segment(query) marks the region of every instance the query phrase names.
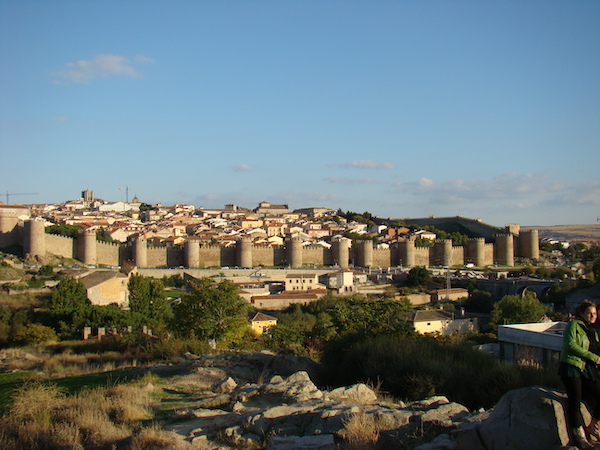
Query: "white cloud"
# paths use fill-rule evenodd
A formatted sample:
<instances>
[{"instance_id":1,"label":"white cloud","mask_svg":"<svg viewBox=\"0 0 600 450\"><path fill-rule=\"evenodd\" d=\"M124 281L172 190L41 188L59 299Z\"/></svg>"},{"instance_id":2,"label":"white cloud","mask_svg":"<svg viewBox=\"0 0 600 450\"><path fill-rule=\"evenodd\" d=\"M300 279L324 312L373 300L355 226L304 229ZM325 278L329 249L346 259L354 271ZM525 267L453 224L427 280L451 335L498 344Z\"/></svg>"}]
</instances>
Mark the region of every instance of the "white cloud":
<instances>
[{"instance_id":1,"label":"white cloud","mask_svg":"<svg viewBox=\"0 0 600 450\"><path fill-rule=\"evenodd\" d=\"M156 61L152 58L141 55L137 55L132 59L137 63L153 63Z\"/></svg>"},{"instance_id":2,"label":"white cloud","mask_svg":"<svg viewBox=\"0 0 600 450\"><path fill-rule=\"evenodd\" d=\"M549 204L578 205L588 206L592 208L598 208L600 205L600 182L588 182L580 185L566 186L561 186L561 189L557 190L554 196L549 200Z\"/></svg>"},{"instance_id":3,"label":"white cloud","mask_svg":"<svg viewBox=\"0 0 600 450\"><path fill-rule=\"evenodd\" d=\"M354 161L346 162L339 164L339 167L344 168L372 169L386 169L391 170L395 168L394 164L390 162L379 162L371 160L356 160Z\"/></svg>"},{"instance_id":4,"label":"white cloud","mask_svg":"<svg viewBox=\"0 0 600 450\"><path fill-rule=\"evenodd\" d=\"M434 182L433 180L426 178L422 178L417 181L417 185L422 188L426 188L433 187L435 183Z\"/></svg>"},{"instance_id":5,"label":"white cloud","mask_svg":"<svg viewBox=\"0 0 600 450\"><path fill-rule=\"evenodd\" d=\"M77 83L88 82L96 78L102 78L112 76L116 76L132 78L140 78L142 75L134 69L131 61L125 56L113 54L98 54L90 60L80 60L76 62L70 62L65 64L65 69L54 74L60 78L60 79ZM154 62L151 58L140 56L136 56L133 60L134 63L143 63Z\"/></svg>"},{"instance_id":6,"label":"white cloud","mask_svg":"<svg viewBox=\"0 0 600 450\"><path fill-rule=\"evenodd\" d=\"M67 121L67 118L63 116L57 116L59 117L54 117L50 120L57 122L63 122Z\"/></svg>"},{"instance_id":7,"label":"white cloud","mask_svg":"<svg viewBox=\"0 0 600 450\"><path fill-rule=\"evenodd\" d=\"M364 178L358 179L360 178L337 177L327 177L323 179L329 183L345 185L369 184L373 183L373 179L369 178Z\"/></svg>"},{"instance_id":8,"label":"white cloud","mask_svg":"<svg viewBox=\"0 0 600 450\"><path fill-rule=\"evenodd\" d=\"M506 173L488 180L471 180L455 179L439 182L426 178L422 178L416 181L395 183L394 186L409 194L416 196L427 197L434 203L455 203L467 201L480 201L504 199L517 199L544 196L557 192L561 192L565 189L564 185L550 179L544 174L528 174Z\"/></svg>"},{"instance_id":9,"label":"white cloud","mask_svg":"<svg viewBox=\"0 0 600 450\"><path fill-rule=\"evenodd\" d=\"M252 171L256 168L254 166L241 163L243 164L237 164L233 166L232 165L233 170L238 171Z\"/></svg>"}]
</instances>

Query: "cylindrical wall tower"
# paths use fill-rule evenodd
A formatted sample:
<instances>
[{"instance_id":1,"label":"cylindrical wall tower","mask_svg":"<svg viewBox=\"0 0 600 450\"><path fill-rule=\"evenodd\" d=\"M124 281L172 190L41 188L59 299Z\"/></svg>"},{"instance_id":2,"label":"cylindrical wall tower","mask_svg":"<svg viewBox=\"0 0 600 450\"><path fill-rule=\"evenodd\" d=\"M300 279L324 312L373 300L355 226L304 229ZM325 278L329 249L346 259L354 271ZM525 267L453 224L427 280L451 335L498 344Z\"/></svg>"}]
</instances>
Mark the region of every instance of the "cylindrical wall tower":
<instances>
[{"instance_id":1,"label":"cylindrical wall tower","mask_svg":"<svg viewBox=\"0 0 600 450\"><path fill-rule=\"evenodd\" d=\"M236 246L236 258L238 267L243 268L253 268L253 257L252 253L253 249L253 242L251 238L243 237L237 241Z\"/></svg>"},{"instance_id":2,"label":"cylindrical wall tower","mask_svg":"<svg viewBox=\"0 0 600 450\"><path fill-rule=\"evenodd\" d=\"M135 263L138 268L146 268L148 264L148 250L147 243L146 239L139 238L135 240L134 257Z\"/></svg>"},{"instance_id":3,"label":"cylindrical wall tower","mask_svg":"<svg viewBox=\"0 0 600 450\"><path fill-rule=\"evenodd\" d=\"M350 239L346 238L341 238L332 242L333 259L333 263L341 268L345 269L349 267L349 249L351 245Z\"/></svg>"},{"instance_id":4,"label":"cylindrical wall tower","mask_svg":"<svg viewBox=\"0 0 600 450\"><path fill-rule=\"evenodd\" d=\"M485 266L485 238L481 237L470 239L467 241L466 248L465 263L471 263L476 266L481 267Z\"/></svg>"},{"instance_id":5,"label":"cylindrical wall tower","mask_svg":"<svg viewBox=\"0 0 600 450\"><path fill-rule=\"evenodd\" d=\"M357 264L362 267L373 267L373 242L374 241L370 240L357 241Z\"/></svg>"},{"instance_id":6,"label":"cylindrical wall tower","mask_svg":"<svg viewBox=\"0 0 600 450\"><path fill-rule=\"evenodd\" d=\"M495 236L495 256L496 264L501 265L510 266L514 266L514 236L511 234L501 234Z\"/></svg>"},{"instance_id":7,"label":"cylindrical wall tower","mask_svg":"<svg viewBox=\"0 0 600 450\"><path fill-rule=\"evenodd\" d=\"M200 268L200 245L198 241L192 240L193 241L187 240L184 245L185 261L185 265L189 268Z\"/></svg>"},{"instance_id":8,"label":"cylindrical wall tower","mask_svg":"<svg viewBox=\"0 0 600 450\"><path fill-rule=\"evenodd\" d=\"M479 267L482 267L486 265L485 254L485 238L481 237L477 237L479 238L475 238L475 260L474 264Z\"/></svg>"},{"instance_id":9,"label":"cylindrical wall tower","mask_svg":"<svg viewBox=\"0 0 600 450\"><path fill-rule=\"evenodd\" d=\"M303 248L302 244L303 242L301 238L296 237L288 239L286 243L287 257L287 263L293 268L298 268L302 267L303 263L302 252Z\"/></svg>"},{"instance_id":10,"label":"cylindrical wall tower","mask_svg":"<svg viewBox=\"0 0 600 450\"><path fill-rule=\"evenodd\" d=\"M536 229L531 229L529 230L521 231L519 238L519 256L532 259L539 259L539 231Z\"/></svg>"},{"instance_id":11,"label":"cylindrical wall tower","mask_svg":"<svg viewBox=\"0 0 600 450\"><path fill-rule=\"evenodd\" d=\"M28 207L16 206L0 205L0 248L8 247L17 244L24 244L19 241L18 226L20 218L25 219L31 217L31 212Z\"/></svg>"},{"instance_id":12,"label":"cylindrical wall tower","mask_svg":"<svg viewBox=\"0 0 600 450\"><path fill-rule=\"evenodd\" d=\"M96 233L92 230L83 230L79 233L78 240L78 256L79 260L88 265L97 265L97 260Z\"/></svg>"},{"instance_id":13,"label":"cylindrical wall tower","mask_svg":"<svg viewBox=\"0 0 600 450\"><path fill-rule=\"evenodd\" d=\"M45 243L45 221L40 219L33 219L25 222L25 232L24 253L32 257L44 257L46 252Z\"/></svg>"},{"instance_id":14,"label":"cylindrical wall tower","mask_svg":"<svg viewBox=\"0 0 600 450\"><path fill-rule=\"evenodd\" d=\"M398 243L400 252L399 253L399 265L402 266L414 267L415 263L415 256L416 252L415 245L415 241L411 240L406 240Z\"/></svg>"},{"instance_id":15,"label":"cylindrical wall tower","mask_svg":"<svg viewBox=\"0 0 600 450\"><path fill-rule=\"evenodd\" d=\"M435 241L433 252L433 260L431 261L431 265L446 266L452 266L452 240L448 239L441 239Z\"/></svg>"}]
</instances>

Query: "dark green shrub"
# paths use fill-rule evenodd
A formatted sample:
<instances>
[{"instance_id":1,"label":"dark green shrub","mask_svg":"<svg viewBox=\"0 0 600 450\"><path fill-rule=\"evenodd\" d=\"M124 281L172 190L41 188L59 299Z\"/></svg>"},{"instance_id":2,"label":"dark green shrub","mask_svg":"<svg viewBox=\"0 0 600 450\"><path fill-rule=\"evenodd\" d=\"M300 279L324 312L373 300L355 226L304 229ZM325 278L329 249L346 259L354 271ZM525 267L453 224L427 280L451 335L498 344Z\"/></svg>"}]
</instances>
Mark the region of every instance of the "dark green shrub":
<instances>
[{"instance_id":1,"label":"dark green shrub","mask_svg":"<svg viewBox=\"0 0 600 450\"><path fill-rule=\"evenodd\" d=\"M346 385L358 382L381 382L383 389L396 397L411 401L418 400L431 395L443 395L472 409L492 407L504 393L515 388L532 385L543 385L551 387L561 387L555 369L546 370L532 367L522 368L514 365L501 362L490 355L473 349L469 342L440 342L430 337L403 338L395 336L380 336L358 342L345 350L338 347L333 351L326 352L323 362L329 369L331 385Z\"/></svg>"},{"instance_id":2,"label":"dark green shrub","mask_svg":"<svg viewBox=\"0 0 600 450\"><path fill-rule=\"evenodd\" d=\"M15 340L26 345L36 345L54 342L58 340L56 332L51 328L38 323L31 323L19 329L16 333Z\"/></svg>"},{"instance_id":3,"label":"dark green shrub","mask_svg":"<svg viewBox=\"0 0 600 450\"><path fill-rule=\"evenodd\" d=\"M46 277L53 276L54 273L53 268L53 267L49 265L44 265L39 268L38 273L39 276L48 276Z\"/></svg>"}]
</instances>

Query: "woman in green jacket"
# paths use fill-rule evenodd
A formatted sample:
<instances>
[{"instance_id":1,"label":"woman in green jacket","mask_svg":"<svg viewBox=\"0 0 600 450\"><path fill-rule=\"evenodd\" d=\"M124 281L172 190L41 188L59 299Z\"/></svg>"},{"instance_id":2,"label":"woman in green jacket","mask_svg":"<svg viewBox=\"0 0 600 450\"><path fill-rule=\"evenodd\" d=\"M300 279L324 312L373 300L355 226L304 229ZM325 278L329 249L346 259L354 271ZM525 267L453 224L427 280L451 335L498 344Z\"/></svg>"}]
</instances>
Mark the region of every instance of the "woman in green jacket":
<instances>
[{"instance_id":1,"label":"woman in green jacket","mask_svg":"<svg viewBox=\"0 0 600 450\"><path fill-rule=\"evenodd\" d=\"M600 374L596 374L596 369L600 363L600 342L597 331L593 325L597 318L597 305L586 299L575 308L575 318L569 322L564 332L563 345L559 369L559 374L566 389L568 398L567 405L567 418L571 427L571 431L577 445L581 449L590 449L594 448L588 441L586 434L600 440L599 424L600 414ZM592 421L588 427L584 429L584 422L581 412L581 404L584 399L593 401Z\"/></svg>"}]
</instances>

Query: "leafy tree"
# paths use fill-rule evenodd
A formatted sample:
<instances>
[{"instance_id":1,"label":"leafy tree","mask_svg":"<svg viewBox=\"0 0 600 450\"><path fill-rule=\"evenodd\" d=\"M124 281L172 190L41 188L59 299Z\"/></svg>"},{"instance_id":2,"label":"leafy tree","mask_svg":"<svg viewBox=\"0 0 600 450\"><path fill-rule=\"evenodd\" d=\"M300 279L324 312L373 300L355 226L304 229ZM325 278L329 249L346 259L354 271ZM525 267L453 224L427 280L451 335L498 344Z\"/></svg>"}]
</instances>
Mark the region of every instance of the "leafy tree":
<instances>
[{"instance_id":1,"label":"leafy tree","mask_svg":"<svg viewBox=\"0 0 600 450\"><path fill-rule=\"evenodd\" d=\"M474 289L469 295L468 299L464 302L464 306L467 311L483 313L490 313L493 308L493 303L492 296L490 293L480 290Z\"/></svg>"},{"instance_id":2,"label":"leafy tree","mask_svg":"<svg viewBox=\"0 0 600 450\"><path fill-rule=\"evenodd\" d=\"M430 279L430 275L426 267L422 266L415 266L409 271L406 282L406 285L411 286L425 286L429 283Z\"/></svg>"},{"instance_id":3,"label":"leafy tree","mask_svg":"<svg viewBox=\"0 0 600 450\"><path fill-rule=\"evenodd\" d=\"M592 272L594 275L596 280L599 279L600 279L600 257L597 257L592 263Z\"/></svg>"},{"instance_id":4,"label":"leafy tree","mask_svg":"<svg viewBox=\"0 0 600 450\"><path fill-rule=\"evenodd\" d=\"M556 282L546 290L544 300L548 303L554 303L555 307L560 308L564 306L566 300L566 296L571 289L571 287L562 283Z\"/></svg>"},{"instance_id":5,"label":"leafy tree","mask_svg":"<svg viewBox=\"0 0 600 450\"><path fill-rule=\"evenodd\" d=\"M406 332L406 318L403 313L410 310L410 303L406 299L399 301L388 299L369 300L364 298L349 297L348 299L337 303L330 314L337 330L337 333L341 335L350 333L371 336L379 334L393 334Z\"/></svg>"},{"instance_id":6,"label":"leafy tree","mask_svg":"<svg viewBox=\"0 0 600 450\"><path fill-rule=\"evenodd\" d=\"M81 229L81 228L75 225L61 224L57 224L53 225L45 227L45 232L49 234L54 234L73 238L77 237Z\"/></svg>"},{"instance_id":7,"label":"leafy tree","mask_svg":"<svg viewBox=\"0 0 600 450\"><path fill-rule=\"evenodd\" d=\"M142 211L155 210L156 208L149 204L145 203L141 203L139 207L139 211Z\"/></svg>"},{"instance_id":8,"label":"leafy tree","mask_svg":"<svg viewBox=\"0 0 600 450\"><path fill-rule=\"evenodd\" d=\"M183 287L187 285L187 282L181 274L176 274L169 276L170 277L165 276L162 278L162 282L165 287L172 287L179 288Z\"/></svg>"},{"instance_id":9,"label":"leafy tree","mask_svg":"<svg viewBox=\"0 0 600 450\"><path fill-rule=\"evenodd\" d=\"M583 256L583 255L587 248L586 244L580 243L574 243L563 249L561 249L565 257L566 257L572 260L580 260Z\"/></svg>"},{"instance_id":10,"label":"leafy tree","mask_svg":"<svg viewBox=\"0 0 600 450\"><path fill-rule=\"evenodd\" d=\"M301 305L297 304L291 306L291 312L284 313L277 315L277 325L270 328L270 332L273 342L279 345L289 345L294 343L299 344L303 342L310 335L314 328L317 321L315 316L309 313L303 312Z\"/></svg>"},{"instance_id":11,"label":"leafy tree","mask_svg":"<svg viewBox=\"0 0 600 450\"><path fill-rule=\"evenodd\" d=\"M172 323L173 329L181 335L193 335L198 338L205 339L234 340L240 338L248 326L247 313L247 304L237 293L237 286L226 279L215 286L210 278L204 278L195 283L194 292L182 298L182 302L174 307L174 317Z\"/></svg>"},{"instance_id":12,"label":"leafy tree","mask_svg":"<svg viewBox=\"0 0 600 450\"><path fill-rule=\"evenodd\" d=\"M76 311L80 311L90 304L87 298L86 288L81 281L69 276L65 276L60 282L52 291L52 294L49 302L49 306L51 313L61 315L70 314Z\"/></svg>"},{"instance_id":13,"label":"leafy tree","mask_svg":"<svg viewBox=\"0 0 600 450\"><path fill-rule=\"evenodd\" d=\"M589 279L592 272L595 280L600 279L600 245L593 245L586 250L582 252L581 262L586 265L588 274Z\"/></svg>"},{"instance_id":14,"label":"leafy tree","mask_svg":"<svg viewBox=\"0 0 600 450\"><path fill-rule=\"evenodd\" d=\"M560 266L562 267L556 267L552 272L551 276L552 278L563 279L568 277L573 276L573 272L570 268Z\"/></svg>"},{"instance_id":15,"label":"leafy tree","mask_svg":"<svg viewBox=\"0 0 600 450\"><path fill-rule=\"evenodd\" d=\"M130 277L128 284L129 294L129 306L131 311L138 313L145 318L156 323L164 322L170 318L172 314L169 306L165 298L164 287L163 282L135 274Z\"/></svg>"},{"instance_id":16,"label":"leafy tree","mask_svg":"<svg viewBox=\"0 0 600 450\"><path fill-rule=\"evenodd\" d=\"M37 323L31 323L19 329L15 336L15 340L19 341L27 345L36 345L58 341L56 332L50 327Z\"/></svg>"},{"instance_id":17,"label":"leafy tree","mask_svg":"<svg viewBox=\"0 0 600 450\"><path fill-rule=\"evenodd\" d=\"M594 245L592 246L591 246L586 250L582 252L581 261L585 263L590 262L600 257L600 245Z\"/></svg>"},{"instance_id":18,"label":"leafy tree","mask_svg":"<svg viewBox=\"0 0 600 450\"><path fill-rule=\"evenodd\" d=\"M93 305L80 313L73 316L73 321L77 326L77 330L86 326L94 328L99 327L113 328L120 331L130 326L135 330L140 330L143 325L149 325L146 317L136 312L123 310L118 306L114 304L102 306Z\"/></svg>"},{"instance_id":19,"label":"leafy tree","mask_svg":"<svg viewBox=\"0 0 600 450\"><path fill-rule=\"evenodd\" d=\"M415 246L418 247L433 247L435 242L429 239L419 237L415 239Z\"/></svg>"},{"instance_id":20,"label":"leafy tree","mask_svg":"<svg viewBox=\"0 0 600 450\"><path fill-rule=\"evenodd\" d=\"M26 309L17 309L12 315L10 324L9 339L11 341L15 341L22 331L30 322L30 312Z\"/></svg>"},{"instance_id":21,"label":"leafy tree","mask_svg":"<svg viewBox=\"0 0 600 450\"><path fill-rule=\"evenodd\" d=\"M498 325L507 324L527 323L538 322L542 316L548 312L548 308L541 303L536 297L534 293L526 292L524 296L514 295L509 295L505 296L495 304L492 311L491 320L492 327L495 329Z\"/></svg>"},{"instance_id":22,"label":"leafy tree","mask_svg":"<svg viewBox=\"0 0 600 450\"><path fill-rule=\"evenodd\" d=\"M102 227L97 231L96 236L97 241L108 242L119 243L119 241L115 240L111 237L110 231L103 227Z\"/></svg>"}]
</instances>

